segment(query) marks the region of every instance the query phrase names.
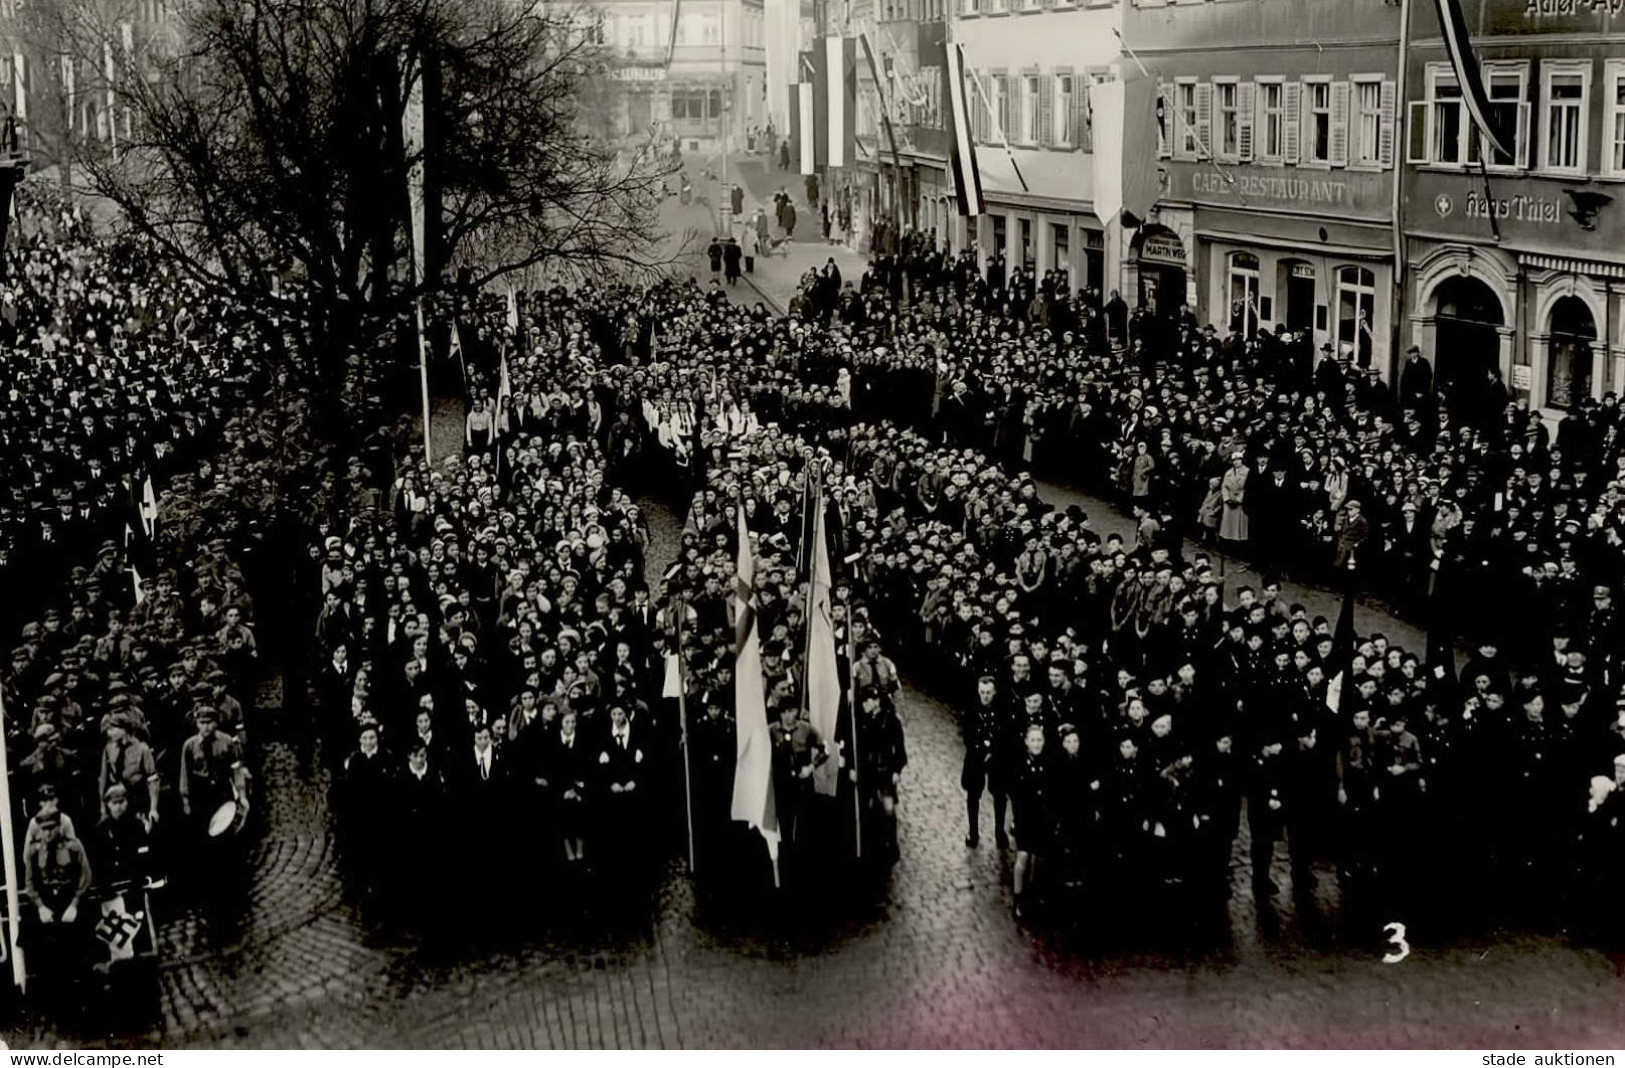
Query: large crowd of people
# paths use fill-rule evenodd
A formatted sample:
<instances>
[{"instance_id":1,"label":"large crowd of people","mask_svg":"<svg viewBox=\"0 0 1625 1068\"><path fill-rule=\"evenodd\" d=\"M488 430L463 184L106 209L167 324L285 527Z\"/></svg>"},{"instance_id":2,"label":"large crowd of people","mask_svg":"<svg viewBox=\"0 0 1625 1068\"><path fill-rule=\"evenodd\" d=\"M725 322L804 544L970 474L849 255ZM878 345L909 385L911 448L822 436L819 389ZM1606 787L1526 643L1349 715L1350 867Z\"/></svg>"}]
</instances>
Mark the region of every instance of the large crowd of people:
<instances>
[{"instance_id":1,"label":"large crowd of people","mask_svg":"<svg viewBox=\"0 0 1625 1068\"><path fill-rule=\"evenodd\" d=\"M0 398L0 431L9 454L0 517L0 574L8 590L4 623L18 637L0 684L13 819L17 830L22 936L32 970L48 990L128 957L149 883L168 878L184 893L203 887L247 805L250 775L245 743L262 669L252 586L266 564L262 547L296 465L282 442L300 439L299 410L290 393L270 406L263 337L245 315L211 298L138 241L101 237L45 185L23 186L0 299L0 358L8 367L9 392Z\"/></svg>"},{"instance_id":2,"label":"large crowd of people","mask_svg":"<svg viewBox=\"0 0 1625 1068\"><path fill-rule=\"evenodd\" d=\"M909 763L902 672L951 705L964 733L965 846L1013 849L1016 909L1070 887L1129 901L1168 891L1220 906L1242 872L1261 902L1280 892L1272 866L1283 838L1293 895L1312 902L1331 864L1345 905L1393 919L1442 910L1428 889L1442 870L1477 875L1520 920L1560 912L1611 949L1625 949L1607 897L1619 873L1625 768L1625 681L1615 597L1625 574L1625 460L1616 398L1582 402L1553 433L1494 378L1436 383L1413 351L1391 389L1346 353L1313 354L1302 337L1198 329L1188 312L1163 320L1067 282L936 249L933 235L896 235L857 280L830 261L806 277L786 316L692 283L558 288L513 300L470 293L454 311L469 404L460 448L427 462L408 419L370 435L338 465L276 455L298 401L270 405L254 329L132 244L93 239L62 214L14 250L0 321L14 373L0 428L19 456L0 523L7 580L28 591L5 687L8 765L23 817L31 929L89 928L109 888L208 848L211 819L249 789L244 743L261 667L249 562L290 499L310 550L289 611L310 621L310 649L283 649L285 677L304 686L331 762L347 850L376 887L421 868L422 844L455 835L482 859L638 883L682 831L673 799L683 793L701 870L764 861L732 816L738 537L748 535L785 877L824 854L898 858L897 797ZM835 572L830 616L846 704L829 739L806 722L811 508L821 508ZM1313 613L1281 591L1284 576L1380 596L1430 632L1418 649ZM1047 502L1040 479L1069 481L1134 514L1132 536L1098 535L1081 508ZM641 493L670 503L682 524L673 559L655 570ZM1225 582L1221 557L1251 556L1267 574L1251 586Z\"/></svg>"},{"instance_id":3,"label":"large crowd of people","mask_svg":"<svg viewBox=\"0 0 1625 1068\"><path fill-rule=\"evenodd\" d=\"M918 246L907 271L882 258L855 287L830 264L810 278L786 319L686 287L580 298L597 312L526 339L539 353L568 352L581 402L603 410L597 426L641 425L643 444L695 478L682 551L696 563L712 552L721 582L701 567L699 603L724 604L734 502L744 500L753 534L796 547L808 471L819 469L844 578L842 612L907 666L925 667L966 718L968 843L981 842L980 797L992 794L1000 843L1013 807L1020 850L1128 887L1148 879L1224 893L1245 798L1256 892L1275 893L1268 865L1276 841L1287 838L1295 891L1312 887L1314 860L1334 859L1341 879L1392 914L1423 905L1431 864L1456 863L1540 899L1541 874L1586 860L1566 885L1569 904L1592 903L1612 877L1622 747L1616 591L1622 528L1616 407L1608 398L1567 417L1550 447L1542 423L1483 385L1413 386L1400 402L1333 353L1304 377L1301 339L1213 340L1112 313L1045 281L987 279L939 253L941 288L920 282ZM1333 623L1281 598L1278 579L1227 592L1211 556L1188 551L1186 534L1260 557L1275 569L1393 594L1430 624L1436 648L1402 650L1379 634L1340 643ZM1041 499L1032 472L1058 473L1113 494L1139 519L1134 539L1098 538L1077 508L1058 512ZM794 572L768 584L788 623L768 658L775 712L797 707L804 619ZM1463 633L1473 653L1458 676L1448 640ZM588 318L618 325L609 346ZM652 601L669 609L677 582ZM1032 864L1018 862L1018 896Z\"/></svg>"}]
</instances>

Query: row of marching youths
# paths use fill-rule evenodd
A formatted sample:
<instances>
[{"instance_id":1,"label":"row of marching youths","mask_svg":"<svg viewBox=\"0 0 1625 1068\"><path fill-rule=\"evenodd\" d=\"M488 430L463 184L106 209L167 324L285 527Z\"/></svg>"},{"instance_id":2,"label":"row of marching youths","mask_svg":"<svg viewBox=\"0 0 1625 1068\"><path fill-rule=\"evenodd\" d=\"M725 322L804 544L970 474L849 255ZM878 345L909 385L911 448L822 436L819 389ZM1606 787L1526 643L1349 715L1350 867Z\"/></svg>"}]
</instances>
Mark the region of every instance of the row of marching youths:
<instances>
[{"instance_id":1,"label":"row of marching youths","mask_svg":"<svg viewBox=\"0 0 1625 1068\"><path fill-rule=\"evenodd\" d=\"M1336 859L1343 880L1392 910L1414 905L1425 865L1458 848L1463 863L1492 876L1514 902L1532 900L1546 863L1586 864L1580 885L1609 874L1595 866L1606 851L1576 851L1593 778L1613 776L1613 757L1623 741L1614 708L1618 687L1604 674L1611 650L1584 646L1581 629L1567 624L1503 654L1491 638L1482 642L1456 685L1448 657L1392 648L1377 635L1352 659L1339 651L1330 623L1280 599L1277 583L1228 603L1210 565L1184 555L1180 540L1150 526L1132 543L1096 536L1079 510L1055 511L1027 478L1010 476L975 451L942 447L911 431L860 427L838 444L845 459L832 464L829 525L869 614L899 653L930 668L929 678L961 677L955 704L967 709L982 677L992 679L995 728L967 714L970 759L963 778L976 813L984 791L995 795L997 839L1007 832L1002 798L1026 798L1028 854L1062 853L1098 876L1107 872L1226 890L1245 797L1256 892L1274 894L1273 849L1285 837L1296 890L1309 889L1315 859ZM766 426L710 463L711 486L690 515L698 550L726 529L730 486L760 475L767 490L752 507L788 538L799 528L793 488L815 445ZM678 380L746 374L726 349L689 345ZM1495 798L1465 809L1449 800L1468 783L1494 782ZM712 305L719 330L743 320ZM1081 817L1051 794L1088 802ZM968 827L967 842L980 845L980 816ZM1327 701L1335 677L1338 712Z\"/></svg>"},{"instance_id":2,"label":"row of marching youths","mask_svg":"<svg viewBox=\"0 0 1625 1068\"><path fill-rule=\"evenodd\" d=\"M12 370L10 396L0 396L0 419L8 439L10 501L0 506L7 546L0 570L26 610L0 686L4 702L7 768L21 849L23 945L44 989L77 984L91 963L119 961L132 930L125 913L149 879L178 874L189 892L205 884L221 858L213 847L240 830L247 808L244 732L257 693L259 648L248 577L278 495L280 415L261 409L260 342L245 318L162 268L148 249L92 237L72 227L58 243L49 230L27 234L20 248L8 251L7 337L0 356Z\"/></svg>"}]
</instances>

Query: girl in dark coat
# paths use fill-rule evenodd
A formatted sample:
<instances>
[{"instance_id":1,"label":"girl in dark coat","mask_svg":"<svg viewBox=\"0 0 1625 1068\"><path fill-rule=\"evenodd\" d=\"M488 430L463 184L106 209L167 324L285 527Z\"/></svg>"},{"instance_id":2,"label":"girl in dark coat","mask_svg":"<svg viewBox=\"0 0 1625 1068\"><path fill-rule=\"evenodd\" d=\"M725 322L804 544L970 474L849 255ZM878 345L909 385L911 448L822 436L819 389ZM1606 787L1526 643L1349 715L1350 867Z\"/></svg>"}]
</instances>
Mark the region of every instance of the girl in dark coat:
<instances>
[{"instance_id":1,"label":"girl in dark coat","mask_svg":"<svg viewBox=\"0 0 1625 1068\"><path fill-rule=\"evenodd\" d=\"M1014 835L1017 850L1013 879L1016 917L1021 918L1024 900L1037 858L1051 853L1055 842L1055 814L1051 790L1050 761L1045 757L1046 735L1041 724L1029 724L1024 735L1025 754L1015 768L1011 792L1015 822Z\"/></svg>"},{"instance_id":2,"label":"girl in dark coat","mask_svg":"<svg viewBox=\"0 0 1625 1068\"><path fill-rule=\"evenodd\" d=\"M559 733L552 740L545 766L547 787L552 791L556 799L555 811L567 861L574 863L583 861L586 830L589 825L590 780L595 771L592 762L596 751L578 730L576 710L567 707L559 714Z\"/></svg>"}]
</instances>

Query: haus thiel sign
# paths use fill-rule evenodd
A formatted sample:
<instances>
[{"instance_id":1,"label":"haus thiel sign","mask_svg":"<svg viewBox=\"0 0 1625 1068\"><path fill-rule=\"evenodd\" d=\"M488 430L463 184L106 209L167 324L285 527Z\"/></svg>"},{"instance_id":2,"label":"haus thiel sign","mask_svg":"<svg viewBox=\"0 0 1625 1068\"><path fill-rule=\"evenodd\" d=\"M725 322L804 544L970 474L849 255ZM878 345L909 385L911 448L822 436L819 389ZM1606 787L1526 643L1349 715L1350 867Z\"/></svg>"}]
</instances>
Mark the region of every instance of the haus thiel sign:
<instances>
[{"instance_id":1,"label":"haus thiel sign","mask_svg":"<svg viewBox=\"0 0 1625 1068\"><path fill-rule=\"evenodd\" d=\"M1345 169L1322 170L1297 167L1264 167L1250 164L1236 165L1191 164L1175 162L1171 171L1171 198L1238 207L1323 212L1344 216L1386 217L1388 209L1390 172L1364 172Z\"/></svg>"},{"instance_id":2,"label":"haus thiel sign","mask_svg":"<svg viewBox=\"0 0 1625 1068\"><path fill-rule=\"evenodd\" d=\"M1504 240L1536 247L1559 247L1592 253L1617 262L1625 245L1625 189L1606 183L1580 181L1568 183L1550 179L1492 176L1487 192L1481 176L1415 170L1407 178L1405 226L1413 231L1468 237L1490 238L1498 231Z\"/></svg>"}]
</instances>

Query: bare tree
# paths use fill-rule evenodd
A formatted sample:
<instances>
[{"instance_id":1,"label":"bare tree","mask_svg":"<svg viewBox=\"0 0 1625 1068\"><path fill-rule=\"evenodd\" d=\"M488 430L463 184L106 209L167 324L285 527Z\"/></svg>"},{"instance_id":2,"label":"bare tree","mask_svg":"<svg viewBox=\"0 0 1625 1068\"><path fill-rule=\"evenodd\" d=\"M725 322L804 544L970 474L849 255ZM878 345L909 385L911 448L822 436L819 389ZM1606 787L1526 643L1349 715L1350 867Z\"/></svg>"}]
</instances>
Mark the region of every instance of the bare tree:
<instances>
[{"instance_id":1,"label":"bare tree","mask_svg":"<svg viewBox=\"0 0 1625 1068\"><path fill-rule=\"evenodd\" d=\"M554 278L655 272L658 208L669 167L656 151L625 153L585 134L581 103L605 69L589 12L522 0L189 0L167 45L141 40L130 53L128 33L89 16L81 20L76 46L82 55L119 55L120 63L85 64L102 75L80 91L110 92L129 123L80 162L93 190L114 202L132 229L213 291L240 302L267 322L300 323L301 366L324 370L371 341L422 297L450 289L455 268L475 287L539 268ZM414 278L406 172L419 163L428 181L428 272ZM409 154L401 125L413 84L423 86L426 140Z\"/></svg>"}]
</instances>

